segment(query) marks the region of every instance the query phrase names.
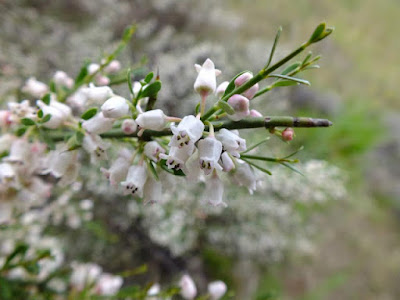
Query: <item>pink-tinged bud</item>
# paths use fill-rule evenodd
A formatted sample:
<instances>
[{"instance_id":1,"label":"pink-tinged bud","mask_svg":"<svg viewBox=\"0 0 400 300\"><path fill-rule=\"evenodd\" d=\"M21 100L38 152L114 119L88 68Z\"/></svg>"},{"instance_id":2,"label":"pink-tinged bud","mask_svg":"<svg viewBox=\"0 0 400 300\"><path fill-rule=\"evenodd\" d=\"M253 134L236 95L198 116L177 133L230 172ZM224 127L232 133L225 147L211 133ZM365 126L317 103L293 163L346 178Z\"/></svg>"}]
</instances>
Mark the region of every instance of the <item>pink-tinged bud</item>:
<instances>
[{"instance_id":1,"label":"pink-tinged bud","mask_svg":"<svg viewBox=\"0 0 400 300\"><path fill-rule=\"evenodd\" d=\"M192 279L189 275L183 275L179 283L179 285L181 289L180 293L182 297L186 300L191 300L195 298L197 293L197 289Z\"/></svg>"},{"instance_id":2,"label":"pink-tinged bud","mask_svg":"<svg viewBox=\"0 0 400 300\"><path fill-rule=\"evenodd\" d=\"M230 82L226 81L224 82L223 82L217 87L216 94L218 98L221 98L225 92L226 88L228 87L229 83Z\"/></svg>"},{"instance_id":3,"label":"pink-tinged bud","mask_svg":"<svg viewBox=\"0 0 400 300\"><path fill-rule=\"evenodd\" d=\"M11 116L11 112L6 110L0 110L0 128L4 128L12 124Z\"/></svg>"},{"instance_id":4,"label":"pink-tinged bud","mask_svg":"<svg viewBox=\"0 0 400 300\"><path fill-rule=\"evenodd\" d=\"M253 76L250 72L246 72L242 74L236 78L234 82L236 87L238 87L242 85L251 79Z\"/></svg>"},{"instance_id":5,"label":"pink-tinged bud","mask_svg":"<svg viewBox=\"0 0 400 300\"><path fill-rule=\"evenodd\" d=\"M98 280L94 289L96 294L101 295L108 296L112 296L116 294L119 290L123 283L123 279L119 276L115 276L107 273L102 273L104 274L101 274Z\"/></svg>"},{"instance_id":6,"label":"pink-tinged bud","mask_svg":"<svg viewBox=\"0 0 400 300\"><path fill-rule=\"evenodd\" d=\"M259 88L259 84L258 83L254 85L243 93L244 96L250 100L254 98L255 94L258 92Z\"/></svg>"},{"instance_id":7,"label":"pink-tinged bud","mask_svg":"<svg viewBox=\"0 0 400 300\"><path fill-rule=\"evenodd\" d=\"M118 118L126 116L129 114L129 106L126 99L122 97L118 96L114 96L110 98L109 98L101 107L104 117L109 118Z\"/></svg>"},{"instance_id":8,"label":"pink-tinged bud","mask_svg":"<svg viewBox=\"0 0 400 300\"><path fill-rule=\"evenodd\" d=\"M198 75L194 84L194 87L195 91L199 93L200 95L205 96L209 95L210 93L214 93L216 89L216 76L220 74L220 71L215 69L214 63L209 59L207 59L203 64L202 66L198 65L194 65L199 74Z\"/></svg>"},{"instance_id":9,"label":"pink-tinged bud","mask_svg":"<svg viewBox=\"0 0 400 300\"><path fill-rule=\"evenodd\" d=\"M107 77L102 75L98 75L95 77L95 81L97 85L101 86L105 86L109 85L110 81L111 80Z\"/></svg>"},{"instance_id":10,"label":"pink-tinged bud","mask_svg":"<svg viewBox=\"0 0 400 300\"><path fill-rule=\"evenodd\" d=\"M289 127L290 128L286 128L282 133L282 139L285 141L289 141L293 140L294 135L294 131L293 129Z\"/></svg>"},{"instance_id":11,"label":"pink-tinged bud","mask_svg":"<svg viewBox=\"0 0 400 300\"><path fill-rule=\"evenodd\" d=\"M91 64L87 67L87 72L88 70L89 75L91 75L95 73L100 69L100 65L98 64L93 63Z\"/></svg>"},{"instance_id":12,"label":"pink-tinged bud","mask_svg":"<svg viewBox=\"0 0 400 300\"><path fill-rule=\"evenodd\" d=\"M211 300L218 300L223 297L227 290L227 286L226 285L223 281L215 281L208 284L208 293L210 294L211 298Z\"/></svg>"},{"instance_id":13,"label":"pink-tinged bud","mask_svg":"<svg viewBox=\"0 0 400 300\"><path fill-rule=\"evenodd\" d=\"M241 95L237 94L236 94L229 98L228 103L234 110L236 112L232 115L228 115L228 117L234 121L238 121L246 117L250 114L249 107L249 100L245 97Z\"/></svg>"},{"instance_id":14,"label":"pink-tinged bud","mask_svg":"<svg viewBox=\"0 0 400 300\"><path fill-rule=\"evenodd\" d=\"M109 65L105 67L104 70L107 73L114 73L118 72L121 68L121 64L118 60L114 60L112 61L108 64Z\"/></svg>"},{"instance_id":15,"label":"pink-tinged bud","mask_svg":"<svg viewBox=\"0 0 400 300\"><path fill-rule=\"evenodd\" d=\"M113 96L113 92L110 87L106 86L102 87L97 87L93 85L91 85L87 88L82 89L82 93L86 96L86 98L89 102L89 104L97 104L101 105L108 99Z\"/></svg>"},{"instance_id":16,"label":"pink-tinged bud","mask_svg":"<svg viewBox=\"0 0 400 300\"><path fill-rule=\"evenodd\" d=\"M147 142L144 148L144 152L147 157L156 162L158 162L160 159L160 155L161 153L165 153L165 150L161 147L159 143L155 141L149 141L151 142Z\"/></svg>"},{"instance_id":17,"label":"pink-tinged bud","mask_svg":"<svg viewBox=\"0 0 400 300\"><path fill-rule=\"evenodd\" d=\"M263 117L263 115L258 111L254 109L250 110L250 116L253 117Z\"/></svg>"},{"instance_id":18,"label":"pink-tinged bud","mask_svg":"<svg viewBox=\"0 0 400 300\"><path fill-rule=\"evenodd\" d=\"M137 131L137 128L138 126L134 119L125 119L122 123L121 128L124 133L128 135L131 134L132 134Z\"/></svg>"},{"instance_id":19,"label":"pink-tinged bud","mask_svg":"<svg viewBox=\"0 0 400 300\"><path fill-rule=\"evenodd\" d=\"M82 126L86 131L92 134L101 134L111 130L114 122L114 119L104 117L103 113L101 112L96 115L90 119L88 120L83 121Z\"/></svg>"}]
</instances>

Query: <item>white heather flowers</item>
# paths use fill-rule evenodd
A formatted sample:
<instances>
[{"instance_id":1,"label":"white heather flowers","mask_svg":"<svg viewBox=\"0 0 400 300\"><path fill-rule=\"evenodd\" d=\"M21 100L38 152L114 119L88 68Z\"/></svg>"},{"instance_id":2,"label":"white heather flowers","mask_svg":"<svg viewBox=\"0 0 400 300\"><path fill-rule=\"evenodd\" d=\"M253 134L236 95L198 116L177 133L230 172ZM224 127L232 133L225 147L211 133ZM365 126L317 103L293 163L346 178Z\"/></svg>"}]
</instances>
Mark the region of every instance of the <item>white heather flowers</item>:
<instances>
[{"instance_id":1,"label":"white heather flowers","mask_svg":"<svg viewBox=\"0 0 400 300\"><path fill-rule=\"evenodd\" d=\"M250 194L252 195L256 188L257 183L255 175L253 171L250 166L246 163L240 160L237 160L237 167L234 172L233 175L237 183L240 185L247 187Z\"/></svg>"},{"instance_id":2,"label":"white heather flowers","mask_svg":"<svg viewBox=\"0 0 400 300\"><path fill-rule=\"evenodd\" d=\"M184 117L181 121L177 127L175 125L171 125L171 129L173 136L171 139L170 146L177 146L180 148L186 146L190 143L194 143L198 141L202 136L204 130L204 126L203 122L192 115Z\"/></svg>"},{"instance_id":3,"label":"white heather flowers","mask_svg":"<svg viewBox=\"0 0 400 300\"><path fill-rule=\"evenodd\" d=\"M123 283L123 280L121 276L117 276L107 273L102 273L98 279L94 289L96 294L107 296L112 296L116 294L119 290Z\"/></svg>"},{"instance_id":4,"label":"white heather flowers","mask_svg":"<svg viewBox=\"0 0 400 300\"><path fill-rule=\"evenodd\" d=\"M107 155L106 151L110 146L110 144L103 141L99 135L96 135L86 134L84 138L82 143L82 147L90 154L91 158L91 162L94 163L98 162L100 160L107 160Z\"/></svg>"},{"instance_id":5,"label":"white heather flowers","mask_svg":"<svg viewBox=\"0 0 400 300\"><path fill-rule=\"evenodd\" d=\"M87 88L83 88L82 93L86 96L86 100L90 103L87 104L96 104L101 105L108 99L113 96L113 92L110 87L106 86L97 87L93 85L91 85Z\"/></svg>"},{"instance_id":6,"label":"white heather flowers","mask_svg":"<svg viewBox=\"0 0 400 300\"><path fill-rule=\"evenodd\" d=\"M60 127L66 119L66 114L61 110L51 105L47 105L39 99L36 103L39 108L43 111L43 115L51 115L51 117L49 121L43 124L44 127L52 129L55 129Z\"/></svg>"},{"instance_id":7,"label":"white heather flowers","mask_svg":"<svg viewBox=\"0 0 400 300\"><path fill-rule=\"evenodd\" d=\"M181 289L180 293L182 297L186 300L191 300L195 298L197 294L197 289L195 284L191 277L189 275L185 274L186 275L183 275L179 282L179 286Z\"/></svg>"},{"instance_id":8,"label":"white heather flowers","mask_svg":"<svg viewBox=\"0 0 400 300\"><path fill-rule=\"evenodd\" d=\"M147 176L147 172L144 166L140 165L133 165L129 167L128 173L126 178L125 181L121 182L121 186L123 186L123 191L125 195L130 194L141 197L143 196L143 189L146 182Z\"/></svg>"},{"instance_id":9,"label":"white heather flowers","mask_svg":"<svg viewBox=\"0 0 400 300\"><path fill-rule=\"evenodd\" d=\"M96 282L97 278L98 279L102 272L102 268L99 266L95 264L90 263L84 264L73 262L72 265L72 270L73 270L70 278L70 282L73 287L79 291L83 290L86 287Z\"/></svg>"},{"instance_id":10,"label":"white heather flowers","mask_svg":"<svg viewBox=\"0 0 400 300\"><path fill-rule=\"evenodd\" d=\"M114 161L109 169L101 168L101 170L106 177L110 182L111 185L116 186L122 181L126 178L128 171L129 167L129 163L127 159L124 157L120 156Z\"/></svg>"},{"instance_id":11,"label":"white heather flowers","mask_svg":"<svg viewBox=\"0 0 400 300\"><path fill-rule=\"evenodd\" d=\"M118 96L114 96L110 98L101 106L102 114L103 112L104 117L109 118L118 118L126 116L129 114L129 106L126 99L122 97Z\"/></svg>"},{"instance_id":12,"label":"white heather flowers","mask_svg":"<svg viewBox=\"0 0 400 300\"><path fill-rule=\"evenodd\" d=\"M227 288L226 284L222 281L218 280L219 281L214 281L209 283L208 286L208 292L211 297L211 300L218 300L224 296L227 290Z\"/></svg>"},{"instance_id":13,"label":"white heather flowers","mask_svg":"<svg viewBox=\"0 0 400 300\"><path fill-rule=\"evenodd\" d=\"M164 154L160 154L160 157L167 160L166 164L169 169L182 170L186 175L187 171L185 165L185 163L193 153L195 146L195 145L191 143L186 147L184 147L180 148L175 146L170 146L170 150L168 155Z\"/></svg>"},{"instance_id":14,"label":"white heather flowers","mask_svg":"<svg viewBox=\"0 0 400 300\"><path fill-rule=\"evenodd\" d=\"M166 116L163 112L163 111L159 109L154 109L156 110L150 110L142 113L137 117L135 121L140 127L140 128L153 130L157 131L160 131L164 129L168 121Z\"/></svg>"},{"instance_id":15,"label":"white heather flowers","mask_svg":"<svg viewBox=\"0 0 400 300\"><path fill-rule=\"evenodd\" d=\"M86 120L82 123L82 127L88 132L92 134L101 134L111 130L115 119L107 118L103 115L103 112L100 112L90 119Z\"/></svg>"},{"instance_id":16,"label":"white heather flowers","mask_svg":"<svg viewBox=\"0 0 400 300\"><path fill-rule=\"evenodd\" d=\"M147 204L153 204L159 202L162 198L162 185L160 181L159 180L155 180L153 177L149 176L145 184L143 190L144 188L143 194L144 192L144 203Z\"/></svg>"},{"instance_id":17,"label":"white heather flowers","mask_svg":"<svg viewBox=\"0 0 400 300\"><path fill-rule=\"evenodd\" d=\"M54 83L59 86L64 86L68 88L72 88L74 84L74 80L67 75L68 74L63 71L59 71L61 70L57 71L56 72L53 77Z\"/></svg>"},{"instance_id":18,"label":"white heather flowers","mask_svg":"<svg viewBox=\"0 0 400 300\"><path fill-rule=\"evenodd\" d=\"M215 92L216 88L216 76L220 75L221 71L215 68L214 64L208 57L202 66L196 64L195 67L198 73L198 75L194 84L194 88L196 92L203 96L206 96L210 94Z\"/></svg>"},{"instance_id":19,"label":"white heather flowers","mask_svg":"<svg viewBox=\"0 0 400 300\"><path fill-rule=\"evenodd\" d=\"M200 159L199 161L201 170L202 168L205 175L209 175L215 168L220 170L222 169L218 162L220 158L222 151L222 143L213 137L208 137L203 139L198 142L199 155Z\"/></svg>"},{"instance_id":20,"label":"white heather flowers","mask_svg":"<svg viewBox=\"0 0 400 300\"><path fill-rule=\"evenodd\" d=\"M223 150L228 151L232 156L236 157L240 157L240 156L239 152L247 150L246 149L246 140L242 138L241 138L236 134L224 128L223 128L216 134L216 138L221 142L223 146Z\"/></svg>"}]
</instances>

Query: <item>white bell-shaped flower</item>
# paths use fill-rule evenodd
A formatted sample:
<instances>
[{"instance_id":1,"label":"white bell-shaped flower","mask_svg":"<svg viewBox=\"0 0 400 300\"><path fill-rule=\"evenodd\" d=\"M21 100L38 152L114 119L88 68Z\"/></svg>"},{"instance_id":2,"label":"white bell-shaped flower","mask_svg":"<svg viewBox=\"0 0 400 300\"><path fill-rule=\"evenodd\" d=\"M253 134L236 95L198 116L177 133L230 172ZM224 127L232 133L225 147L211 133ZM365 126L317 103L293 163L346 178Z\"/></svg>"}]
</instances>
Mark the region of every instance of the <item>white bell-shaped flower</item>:
<instances>
[{"instance_id":1,"label":"white bell-shaped flower","mask_svg":"<svg viewBox=\"0 0 400 300\"><path fill-rule=\"evenodd\" d=\"M45 95L48 91L49 90L47 85L44 83L37 80L33 76L26 81L24 86L22 88L22 92L29 94L37 98L40 98Z\"/></svg>"},{"instance_id":2,"label":"white bell-shaped flower","mask_svg":"<svg viewBox=\"0 0 400 300\"><path fill-rule=\"evenodd\" d=\"M124 133L128 135L132 134L137 131L137 128L138 126L134 119L126 119L122 122L121 127L121 129Z\"/></svg>"},{"instance_id":3,"label":"white bell-shaped flower","mask_svg":"<svg viewBox=\"0 0 400 300\"><path fill-rule=\"evenodd\" d=\"M257 181L254 173L250 166L246 163L240 160L237 160L237 167L233 175L235 180L239 185L244 186L248 188L250 194L252 195L256 188Z\"/></svg>"},{"instance_id":4,"label":"white bell-shaped flower","mask_svg":"<svg viewBox=\"0 0 400 300\"><path fill-rule=\"evenodd\" d=\"M221 166L218 164L222 151L222 143L213 137L208 137L203 139L198 142L198 146L200 159L199 161L201 170L202 168L205 175L209 175L215 168L221 170L222 170Z\"/></svg>"},{"instance_id":5,"label":"white bell-shaped flower","mask_svg":"<svg viewBox=\"0 0 400 300\"><path fill-rule=\"evenodd\" d=\"M135 121L140 127L144 129L148 129L152 130L159 131L163 130L168 122L165 115L162 110L158 109L154 109L156 110L150 110L142 113L137 117Z\"/></svg>"},{"instance_id":6,"label":"white bell-shaped flower","mask_svg":"<svg viewBox=\"0 0 400 300\"><path fill-rule=\"evenodd\" d=\"M109 118L118 118L126 116L129 114L129 106L126 99L122 97L118 96L114 96L110 98L109 98L101 107L104 117Z\"/></svg>"},{"instance_id":7,"label":"white bell-shaped flower","mask_svg":"<svg viewBox=\"0 0 400 300\"><path fill-rule=\"evenodd\" d=\"M131 194L140 197L144 196L143 195L143 190L147 177L147 172L144 166L140 165L133 165L129 167L128 173L126 178L125 181L121 182L121 186L123 186L123 192L126 194Z\"/></svg>"},{"instance_id":8,"label":"white bell-shaped flower","mask_svg":"<svg viewBox=\"0 0 400 300\"><path fill-rule=\"evenodd\" d=\"M101 134L108 131L112 129L113 124L115 120L111 118L108 118L104 117L103 112L100 112L90 119L88 120L83 121L82 126L86 131L92 134Z\"/></svg>"},{"instance_id":9,"label":"white bell-shaped flower","mask_svg":"<svg viewBox=\"0 0 400 300\"><path fill-rule=\"evenodd\" d=\"M159 180L155 180L152 176L149 176L144 186L144 192L143 190L144 199L144 203L147 204L153 204L158 202L162 200L162 185L160 181Z\"/></svg>"},{"instance_id":10,"label":"white bell-shaped flower","mask_svg":"<svg viewBox=\"0 0 400 300\"><path fill-rule=\"evenodd\" d=\"M31 150L30 145L27 140L23 139L17 139L12 142L10 150L9 155L2 160L4 161L14 163L24 164L25 163L29 161L29 158L31 154Z\"/></svg>"},{"instance_id":11,"label":"white bell-shaped flower","mask_svg":"<svg viewBox=\"0 0 400 300\"><path fill-rule=\"evenodd\" d=\"M186 175L186 172L185 163L192 154L195 148L194 144L190 144L186 147L181 148L174 146L171 147L168 155L164 154L160 154L161 159L167 159L166 164L169 169L182 170Z\"/></svg>"},{"instance_id":12,"label":"white bell-shaped flower","mask_svg":"<svg viewBox=\"0 0 400 300\"><path fill-rule=\"evenodd\" d=\"M95 73L100 69L100 65L95 63L92 63L88 65L87 68L88 73L91 75Z\"/></svg>"},{"instance_id":13,"label":"white bell-shaped flower","mask_svg":"<svg viewBox=\"0 0 400 300\"><path fill-rule=\"evenodd\" d=\"M195 91L201 95L207 95L215 92L216 88L216 76L220 75L221 71L217 69L216 70L214 64L208 57L207 59L203 64L202 66L196 64L195 67L198 73L198 75L194 84L194 87Z\"/></svg>"},{"instance_id":14,"label":"white bell-shaped flower","mask_svg":"<svg viewBox=\"0 0 400 300\"><path fill-rule=\"evenodd\" d=\"M178 126L171 125L171 130L174 135L171 139L170 146L174 146L183 147L188 144L197 142L202 136L205 127L202 121L198 119L193 115L189 115L184 117L181 121Z\"/></svg>"},{"instance_id":15,"label":"white bell-shaped flower","mask_svg":"<svg viewBox=\"0 0 400 300\"><path fill-rule=\"evenodd\" d=\"M221 206L226 207L227 205L223 200L224 185L220 178L218 176L216 172L214 172L211 177L206 182L205 192L204 197L208 204L215 206Z\"/></svg>"},{"instance_id":16,"label":"white bell-shaped flower","mask_svg":"<svg viewBox=\"0 0 400 300\"><path fill-rule=\"evenodd\" d=\"M223 281L217 280L219 281L214 281L209 283L208 286L208 292L211 297L211 300L218 300L224 296L227 291L227 287L225 283Z\"/></svg>"},{"instance_id":17,"label":"white bell-shaped flower","mask_svg":"<svg viewBox=\"0 0 400 300\"><path fill-rule=\"evenodd\" d=\"M199 151L196 149L194 153L188 158L185 164L185 171L186 179L190 182L197 182L202 179L202 177L203 173L199 163Z\"/></svg>"},{"instance_id":18,"label":"white bell-shaped flower","mask_svg":"<svg viewBox=\"0 0 400 300\"><path fill-rule=\"evenodd\" d=\"M186 275L183 275L179 282L179 286L181 289L180 293L182 297L186 300L191 300L195 298L197 294L197 289L195 284L191 277L189 275L185 274Z\"/></svg>"},{"instance_id":19,"label":"white bell-shaped flower","mask_svg":"<svg viewBox=\"0 0 400 300\"><path fill-rule=\"evenodd\" d=\"M99 135L86 134L83 140L82 145L83 149L84 149L90 154L92 163L95 163L100 160L105 160L107 159L107 155L106 151L110 146L110 144L103 141Z\"/></svg>"},{"instance_id":20,"label":"white bell-shaped flower","mask_svg":"<svg viewBox=\"0 0 400 300\"><path fill-rule=\"evenodd\" d=\"M249 106L249 100L245 97L241 95L237 94L236 94L229 98L228 103L234 110L236 112L232 115L228 115L228 117L234 121L238 121L250 115Z\"/></svg>"},{"instance_id":21,"label":"white bell-shaped flower","mask_svg":"<svg viewBox=\"0 0 400 300\"><path fill-rule=\"evenodd\" d=\"M55 177L59 178L65 175L70 165L77 162L77 151L67 151L66 146L64 145L59 145L56 150L52 151L48 154L47 164L47 168L40 172L42 174L47 174L49 173Z\"/></svg>"},{"instance_id":22,"label":"white bell-shaped flower","mask_svg":"<svg viewBox=\"0 0 400 300\"><path fill-rule=\"evenodd\" d=\"M136 98L138 95L139 91L145 87L142 88L142 84L138 81L134 81L132 85L132 92L134 97Z\"/></svg>"},{"instance_id":23,"label":"white bell-shaped flower","mask_svg":"<svg viewBox=\"0 0 400 300\"><path fill-rule=\"evenodd\" d=\"M52 129L55 129L60 127L66 119L66 115L59 109L55 107L50 105L46 105L45 103L40 100L39 99L36 103L42 111L44 116L49 115L47 114L51 115L51 116L50 120L43 124L44 127Z\"/></svg>"},{"instance_id":24,"label":"white bell-shaped flower","mask_svg":"<svg viewBox=\"0 0 400 300\"><path fill-rule=\"evenodd\" d=\"M16 173L14 168L11 164L7 163L0 163L0 184L7 184L11 183L15 180L16 176Z\"/></svg>"},{"instance_id":25,"label":"white bell-shaped flower","mask_svg":"<svg viewBox=\"0 0 400 300\"><path fill-rule=\"evenodd\" d=\"M230 172L235 167L234 163L232 159L227 151L224 151L221 156L221 165L223 169L223 171L228 172Z\"/></svg>"},{"instance_id":26,"label":"white bell-shaped flower","mask_svg":"<svg viewBox=\"0 0 400 300\"><path fill-rule=\"evenodd\" d=\"M149 143L148 141L144 147L144 152L147 157L156 162L158 162L160 159L160 154L165 152L164 148L162 148L158 142L154 141L150 141Z\"/></svg>"},{"instance_id":27,"label":"white bell-shaped flower","mask_svg":"<svg viewBox=\"0 0 400 300\"><path fill-rule=\"evenodd\" d=\"M224 128L223 128L216 134L216 138L222 143L223 147L224 150L229 152L229 153L235 157L240 157L240 156L239 152L247 150L246 149L246 140L240 137L231 131L228 130Z\"/></svg>"},{"instance_id":28,"label":"white bell-shaped flower","mask_svg":"<svg viewBox=\"0 0 400 300\"><path fill-rule=\"evenodd\" d=\"M97 87L93 85L91 85L87 88L82 89L82 93L85 95L89 105L94 104L101 105L108 99L113 96L113 92L110 87L106 86Z\"/></svg>"},{"instance_id":29,"label":"white bell-shaped flower","mask_svg":"<svg viewBox=\"0 0 400 300\"><path fill-rule=\"evenodd\" d=\"M126 178L128 171L129 167L129 163L127 159L123 157L119 157L112 163L111 167L108 170L104 168L100 168L102 172L110 182L110 184L116 187L121 182Z\"/></svg>"},{"instance_id":30,"label":"white bell-shaped flower","mask_svg":"<svg viewBox=\"0 0 400 300\"><path fill-rule=\"evenodd\" d=\"M156 296L160 293L161 289L160 284L156 283L154 283L147 292L147 296L146 296L145 300L159 300L161 299Z\"/></svg>"},{"instance_id":31,"label":"white bell-shaped flower","mask_svg":"<svg viewBox=\"0 0 400 300\"><path fill-rule=\"evenodd\" d=\"M104 273L100 275L94 288L96 294L106 296L112 296L116 294L117 294L123 283L123 278L120 276L116 276L108 273Z\"/></svg>"},{"instance_id":32,"label":"white bell-shaped flower","mask_svg":"<svg viewBox=\"0 0 400 300\"><path fill-rule=\"evenodd\" d=\"M57 109L62 113L64 120L66 120L70 117L72 116L72 110L69 106L58 101L57 102L56 95L54 94L51 95L50 106L51 106Z\"/></svg>"}]
</instances>

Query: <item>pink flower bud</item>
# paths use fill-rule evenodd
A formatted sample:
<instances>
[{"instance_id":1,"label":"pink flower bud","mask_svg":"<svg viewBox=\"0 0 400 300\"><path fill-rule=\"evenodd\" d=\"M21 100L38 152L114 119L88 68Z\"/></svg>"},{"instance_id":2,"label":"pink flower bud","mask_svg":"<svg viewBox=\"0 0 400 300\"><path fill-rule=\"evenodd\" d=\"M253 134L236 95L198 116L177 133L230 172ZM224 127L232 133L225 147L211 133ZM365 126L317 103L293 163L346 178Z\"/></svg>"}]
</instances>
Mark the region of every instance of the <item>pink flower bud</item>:
<instances>
[{"instance_id":1,"label":"pink flower bud","mask_svg":"<svg viewBox=\"0 0 400 300\"><path fill-rule=\"evenodd\" d=\"M251 79L253 76L250 72L246 72L242 74L236 78L234 82L236 87L238 87L242 85Z\"/></svg>"},{"instance_id":2,"label":"pink flower bud","mask_svg":"<svg viewBox=\"0 0 400 300\"><path fill-rule=\"evenodd\" d=\"M236 112L232 115L228 115L229 118L235 121L238 121L246 117L250 114L249 107L249 100L245 97L241 95L237 94L236 94L229 98L228 103L234 110Z\"/></svg>"},{"instance_id":3,"label":"pink flower bud","mask_svg":"<svg viewBox=\"0 0 400 300\"><path fill-rule=\"evenodd\" d=\"M118 60L114 60L110 62L107 67L104 68L104 71L107 73L114 73L118 72L121 68L121 64Z\"/></svg>"},{"instance_id":4,"label":"pink flower bud","mask_svg":"<svg viewBox=\"0 0 400 300\"><path fill-rule=\"evenodd\" d=\"M187 275L183 275L179 283L180 289L181 287L181 291L180 293L183 298L187 300L191 300L194 299L197 293L197 289L195 285L195 284L190 276L186 274Z\"/></svg>"},{"instance_id":5,"label":"pink flower bud","mask_svg":"<svg viewBox=\"0 0 400 300\"><path fill-rule=\"evenodd\" d=\"M122 124L121 127L121 128L124 133L128 135L133 133L136 132L138 126L134 119L125 119Z\"/></svg>"},{"instance_id":6,"label":"pink flower bud","mask_svg":"<svg viewBox=\"0 0 400 300\"><path fill-rule=\"evenodd\" d=\"M293 140L294 135L294 131L293 129L289 127L290 128L286 128L282 133L282 139L286 141L290 141Z\"/></svg>"},{"instance_id":7,"label":"pink flower bud","mask_svg":"<svg viewBox=\"0 0 400 300\"><path fill-rule=\"evenodd\" d=\"M6 110L0 110L0 128L3 128L8 126L12 124L11 118L11 112Z\"/></svg>"},{"instance_id":8,"label":"pink flower bud","mask_svg":"<svg viewBox=\"0 0 400 300\"><path fill-rule=\"evenodd\" d=\"M226 284L222 281L215 281L208 284L208 292L210 295L212 300L218 300L223 297L227 290L227 288Z\"/></svg>"},{"instance_id":9,"label":"pink flower bud","mask_svg":"<svg viewBox=\"0 0 400 300\"><path fill-rule=\"evenodd\" d=\"M263 115L258 111L254 109L250 110L250 116L253 117L263 117Z\"/></svg>"},{"instance_id":10,"label":"pink flower bud","mask_svg":"<svg viewBox=\"0 0 400 300\"><path fill-rule=\"evenodd\" d=\"M226 82L222 82L217 88L216 93L218 98L221 98L225 92L226 88L228 87L229 83L228 81L224 81Z\"/></svg>"},{"instance_id":11,"label":"pink flower bud","mask_svg":"<svg viewBox=\"0 0 400 300\"><path fill-rule=\"evenodd\" d=\"M259 89L259 85L258 83L254 85L243 93L244 96L250 100L253 99L253 98L258 91Z\"/></svg>"},{"instance_id":12,"label":"pink flower bud","mask_svg":"<svg viewBox=\"0 0 400 300\"><path fill-rule=\"evenodd\" d=\"M96 84L100 86L106 86L110 83L110 79L108 77L101 75L97 75L95 78Z\"/></svg>"},{"instance_id":13,"label":"pink flower bud","mask_svg":"<svg viewBox=\"0 0 400 300\"><path fill-rule=\"evenodd\" d=\"M99 70L100 66L101 65L93 63L91 64L87 67L87 69L89 74L91 75L95 73Z\"/></svg>"},{"instance_id":14,"label":"pink flower bud","mask_svg":"<svg viewBox=\"0 0 400 300\"><path fill-rule=\"evenodd\" d=\"M223 171L228 172L230 172L233 168L234 170L234 164L230 156L229 155L226 151L222 153L221 158L221 164L223 168Z\"/></svg>"}]
</instances>

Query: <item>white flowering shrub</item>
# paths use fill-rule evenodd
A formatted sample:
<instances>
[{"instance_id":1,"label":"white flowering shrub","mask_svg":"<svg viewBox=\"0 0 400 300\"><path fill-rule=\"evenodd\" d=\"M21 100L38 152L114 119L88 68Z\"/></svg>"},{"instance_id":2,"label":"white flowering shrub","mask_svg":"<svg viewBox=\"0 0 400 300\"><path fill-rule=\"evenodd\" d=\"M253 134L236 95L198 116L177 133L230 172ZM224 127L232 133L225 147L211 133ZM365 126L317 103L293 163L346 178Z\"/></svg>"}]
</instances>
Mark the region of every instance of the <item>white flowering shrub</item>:
<instances>
[{"instance_id":1,"label":"white flowering shrub","mask_svg":"<svg viewBox=\"0 0 400 300\"><path fill-rule=\"evenodd\" d=\"M260 128L288 143L294 139L294 127L329 127L332 123L326 119L280 116L266 116L252 108L252 103L260 96L275 88L310 83L295 76L308 69L317 68L318 57L309 53L301 61L285 66L293 58L331 33L332 29L321 23L309 39L292 52L273 63L273 58L280 34L279 30L266 64L255 74L249 71L240 72L229 81L220 82L216 79L223 71L209 58L192 69L197 76L190 87L197 94L197 103L186 116L170 115L156 104L162 93L162 77L151 71L140 80L133 81L138 69L123 65L116 59L135 31L135 27L128 27L116 49L97 62L86 62L75 77L58 70L47 85L31 76L21 89L24 101L7 103L8 108L0 111L1 142L0 147L0 237L3 242L0 248L0 296L5 299L36 297L40 299L144 298L148 299L167 298L178 293L185 299L193 299L198 295L196 283L185 273L175 289L163 289L157 284L143 288L123 288L123 274L111 274L95 263L65 260L66 243L53 232L64 225L74 230L93 219L94 203L91 196L96 195L130 198L126 215L139 220L150 240L159 246L167 248L172 257L182 256L195 248L201 239L232 257L252 257L262 263L279 260L289 243L298 244L299 249L307 243L306 237L294 230L303 220L293 212L294 207L290 202L295 194L297 203L321 203L328 197L339 199L344 195L344 189L336 169L316 162L303 165L305 178L318 178L310 183L293 178L274 167L271 181L266 181L265 174L272 174L262 163L271 162L300 173L293 165L299 161L292 157L297 151L285 157L269 157L259 154L267 139L251 142L242 137L239 129ZM227 286L221 281L209 283L206 297L219 300L226 294ZM114 90L115 78L125 82L127 91L125 95ZM328 181L335 185L334 191L326 186ZM243 202L246 192L253 196ZM260 236L260 227L269 232ZM274 225L290 218L278 228ZM190 70L184 70L180 75L185 76Z\"/></svg>"}]
</instances>

